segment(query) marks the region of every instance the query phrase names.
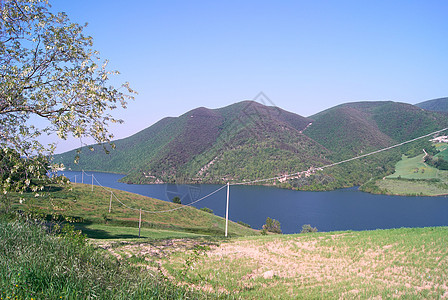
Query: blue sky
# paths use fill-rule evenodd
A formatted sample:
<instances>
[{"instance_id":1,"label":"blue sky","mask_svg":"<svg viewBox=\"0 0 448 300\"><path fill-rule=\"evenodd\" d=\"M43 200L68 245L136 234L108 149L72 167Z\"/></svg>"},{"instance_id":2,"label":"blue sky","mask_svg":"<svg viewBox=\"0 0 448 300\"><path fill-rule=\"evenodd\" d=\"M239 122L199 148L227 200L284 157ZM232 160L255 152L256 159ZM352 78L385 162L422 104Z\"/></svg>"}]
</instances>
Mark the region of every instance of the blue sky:
<instances>
[{"instance_id":1,"label":"blue sky","mask_svg":"<svg viewBox=\"0 0 448 300\"><path fill-rule=\"evenodd\" d=\"M244 100L252 99L260 92L264 92L275 105L305 117L341 103L365 100L389 100L412 103L448 96L448 1L310 1L174 1L170 0L128 1L79 0L73 1L51 1L53 11L65 11L73 22L90 23L85 32L94 38L94 48L100 52L102 58L111 60L109 66L122 72L113 82L128 81L139 94L126 110L114 114L125 120L125 124L111 128L117 138L127 137L151 125L166 116L177 116L196 107L218 108ZM80 144L71 142L59 144L57 152L68 150Z\"/></svg>"}]
</instances>

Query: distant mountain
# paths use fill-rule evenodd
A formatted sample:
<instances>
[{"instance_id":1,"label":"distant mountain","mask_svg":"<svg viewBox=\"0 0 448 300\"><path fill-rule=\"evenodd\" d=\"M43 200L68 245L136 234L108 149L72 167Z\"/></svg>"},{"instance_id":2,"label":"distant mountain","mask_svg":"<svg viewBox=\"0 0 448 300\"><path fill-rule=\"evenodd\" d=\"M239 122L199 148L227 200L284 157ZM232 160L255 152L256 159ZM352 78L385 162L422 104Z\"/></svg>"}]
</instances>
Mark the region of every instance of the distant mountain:
<instances>
[{"instance_id":1,"label":"distant mountain","mask_svg":"<svg viewBox=\"0 0 448 300\"><path fill-rule=\"evenodd\" d=\"M55 156L55 161L64 163L68 169L114 172L128 174L123 180L130 183L159 183L166 182L189 183L220 183L252 180L288 174L335 162L395 144L448 126L448 118L442 113L426 111L412 105L388 101L347 103L329 109L308 118L274 107L267 106L251 101L245 101L217 109L197 108L178 117L166 118L128 138L115 141L116 149L106 156L100 146L94 146L94 152L83 148L79 164L74 164L75 150ZM328 189L361 184L372 177L392 173L394 164L401 158L401 152L396 150L315 173L282 182L281 186L302 189ZM422 151L422 144L405 147L400 151ZM425 149L430 146L428 141L423 141Z\"/></svg>"},{"instance_id":2,"label":"distant mountain","mask_svg":"<svg viewBox=\"0 0 448 300\"><path fill-rule=\"evenodd\" d=\"M414 105L421 108L422 108L426 110L444 112L448 112L448 97L444 97L446 98L440 98L432 100L425 101L417 104Z\"/></svg>"},{"instance_id":3,"label":"distant mountain","mask_svg":"<svg viewBox=\"0 0 448 300\"><path fill-rule=\"evenodd\" d=\"M310 117L315 120L312 125L305 132L305 134L335 153L339 158L346 158L372 150L382 148L417 137L442 128L446 127L448 119L445 115L424 110L410 104L387 101L379 101L375 102L358 102L342 104L319 113Z\"/></svg>"},{"instance_id":4,"label":"distant mountain","mask_svg":"<svg viewBox=\"0 0 448 300\"><path fill-rule=\"evenodd\" d=\"M83 149L79 164L74 164L75 150L55 156L55 161L63 162L67 168L114 172L128 174L125 181L136 183L171 182L207 182L212 183L233 180L251 179L269 176L283 172L291 172L298 168L308 168L312 165L329 163L325 156L330 152L301 132L312 120L274 107L265 106L253 101L245 101L218 109L197 108L176 118L165 118L148 128L130 137L115 141L116 150L105 156L100 146L95 146L93 151Z\"/></svg>"}]
</instances>

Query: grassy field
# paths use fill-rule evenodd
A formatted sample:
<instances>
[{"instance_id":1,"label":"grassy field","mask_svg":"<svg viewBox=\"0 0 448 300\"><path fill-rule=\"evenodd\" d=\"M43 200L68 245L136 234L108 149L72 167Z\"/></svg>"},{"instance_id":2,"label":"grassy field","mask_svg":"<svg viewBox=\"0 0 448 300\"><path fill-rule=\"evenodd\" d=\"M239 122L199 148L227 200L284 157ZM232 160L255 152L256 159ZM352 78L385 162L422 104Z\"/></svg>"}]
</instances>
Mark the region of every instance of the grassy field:
<instances>
[{"instance_id":1,"label":"grassy field","mask_svg":"<svg viewBox=\"0 0 448 300\"><path fill-rule=\"evenodd\" d=\"M444 143L443 144L441 143L442 144L437 144L436 147L440 152L435 156L440 157L441 157L446 160L448 160L448 144Z\"/></svg>"},{"instance_id":2,"label":"grassy field","mask_svg":"<svg viewBox=\"0 0 448 300\"><path fill-rule=\"evenodd\" d=\"M448 179L448 172L444 172L432 167L427 165L423 160L424 154L422 154L412 158L409 158L403 155L402 160L396 164L396 169L395 173L385 178L394 178L417 179L435 179L439 178Z\"/></svg>"},{"instance_id":3,"label":"grassy field","mask_svg":"<svg viewBox=\"0 0 448 300\"><path fill-rule=\"evenodd\" d=\"M131 240L152 239L165 239L188 238L197 238L207 236L206 234L199 234L182 231L166 230L162 229L146 228L145 227L141 228L140 237L138 236L139 232L138 227L127 227L93 223L93 224L74 223L75 229L80 230L90 238L95 239Z\"/></svg>"},{"instance_id":4,"label":"grassy field","mask_svg":"<svg viewBox=\"0 0 448 300\"><path fill-rule=\"evenodd\" d=\"M424 153L413 158L409 158L403 155L402 160L397 163L395 169L395 173L375 182L375 185L387 194L402 195L416 195L435 196L448 194L448 171L439 170L431 166L427 165L424 161ZM438 147L441 150L446 149L445 144ZM445 152L440 152L441 154Z\"/></svg>"},{"instance_id":5,"label":"grassy field","mask_svg":"<svg viewBox=\"0 0 448 300\"><path fill-rule=\"evenodd\" d=\"M382 230L359 232L340 232L240 238L215 246L201 246L188 251L177 252L166 259L162 264L167 276L181 285L193 286L200 290L247 299L371 299L394 298L435 299L448 298L448 250L446 246L448 242L448 227L428 228Z\"/></svg>"},{"instance_id":6,"label":"grassy field","mask_svg":"<svg viewBox=\"0 0 448 300\"><path fill-rule=\"evenodd\" d=\"M106 190L95 185L92 192L90 185L80 184L72 184L64 188L58 187L53 187L46 197L34 198L32 194L25 195L25 202L20 205L18 196L13 197L13 209L38 212L45 214L60 214L73 217L83 221L76 226L84 231L91 238L113 238L118 239L138 237L139 211L126 208L113 198L111 214L109 208L112 190L118 199L129 207L138 208L149 211L162 211L180 207L180 205L122 191L112 189ZM186 207L166 213L142 213L142 236L149 238L191 237L198 235L212 235L223 236L225 229L225 219L192 207ZM258 232L230 221L228 230L230 236L256 235Z\"/></svg>"},{"instance_id":7,"label":"grassy field","mask_svg":"<svg viewBox=\"0 0 448 300\"><path fill-rule=\"evenodd\" d=\"M409 228L355 232L339 232L260 236L257 232L233 223L231 231L232 239L222 238L223 219L193 208L177 210L177 221L168 215L154 215L142 230L140 239L134 211L114 205L112 214L108 215L108 224L104 224L103 212L107 210L111 193L79 184L73 186L73 191L52 189L53 203L48 199L32 200L29 196L23 204L14 203L14 208L20 208L24 205L49 211L49 204L59 203L54 211L67 212L86 220L74 225L92 238L88 244L75 232L68 232L62 235L49 234L40 228L31 226L28 222L0 222L0 298L37 299L65 299L88 298L111 299L281 299L365 299L398 298L439 299L448 297L448 227L426 228ZM119 199L130 206L161 210L178 206L173 204L114 190ZM171 220L174 225L166 226Z\"/></svg>"},{"instance_id":8,"label":"grassy field","mask_svg":"<svg viewBox=\"0 0 448 300\"><path fill-rule=\"evenodd\" d=\"M387 194L401 195L416 196L437 196L444 195L448 194L448 188L445 183L438 182L422 181L413 181L393 179L385 179L383 180L378 180L375 184L381 189L387 191Z\"/></svg>"}]
</instances>

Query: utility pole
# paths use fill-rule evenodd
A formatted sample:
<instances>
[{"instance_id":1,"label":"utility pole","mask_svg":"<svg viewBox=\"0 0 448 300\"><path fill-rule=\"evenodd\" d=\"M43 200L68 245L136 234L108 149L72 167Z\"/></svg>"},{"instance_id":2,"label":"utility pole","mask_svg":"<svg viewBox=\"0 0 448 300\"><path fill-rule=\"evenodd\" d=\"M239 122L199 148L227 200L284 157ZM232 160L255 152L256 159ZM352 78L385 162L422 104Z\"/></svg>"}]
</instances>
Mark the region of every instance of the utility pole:
<instances>
[{"instance_id":1,"label":"utility pole","mask_svg":"<svg viewBox=\"0 0 448 300\"><path fill-rule=\"evenodd\" d=\"M112 201L113 192L111 191L110 199L109 212L110 213L111 213L111 209Z\"/></svg>"},{"instance_id":2,"label":"utility pole","mask_svg":"<svg viewBox=\"0 0 448 300\"><path fill-rule=\"evenodd\" d=\"M141 215L142 211L140 207L140 211L139 224L139 237L140 239L141 233L140 235L141 231Z\"/></svg>"},{"instance_id":3,"label":"utility pole","mask_svg":"<svg viewBox=\"0 0 448 300\"><path fill-rule=\"evenodd\" d=\"M225 233L225 237L229 236L228 235L228 218L229 202L229 181L227 184L227 194L226 211L226 216Z\"/></svg>"}]
</instances>

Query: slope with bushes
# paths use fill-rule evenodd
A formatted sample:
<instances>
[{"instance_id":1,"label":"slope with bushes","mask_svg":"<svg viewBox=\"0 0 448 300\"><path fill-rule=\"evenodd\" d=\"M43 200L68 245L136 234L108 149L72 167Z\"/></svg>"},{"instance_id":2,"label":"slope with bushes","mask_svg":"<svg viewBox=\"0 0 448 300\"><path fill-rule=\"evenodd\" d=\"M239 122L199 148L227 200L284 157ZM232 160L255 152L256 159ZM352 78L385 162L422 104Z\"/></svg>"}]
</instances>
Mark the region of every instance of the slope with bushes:
<instances>
[{"instance_id":1,"label":"slope with bushes","mask_svg":"<svg viewBox=\"0 0 448 300\"><path fill-rule=\"evenodd\" d=\"M222 108L216 109L198 108L176 118L167 118L128 138L116 141L116 150L107 155L102 152L99 146L94 147L94 152L83 149L79 165L73 164L74 152L65 153L56 157L56 162L62 162L69 168L123 173L127 174L123 182L140 184L169 182L184 183L212 183L239 182L284 175L337 162L396 144L448 126L448 118L444 113L428 111L409 104L386 101L346 103L329 109L308 118L274 107L270 107L251 101L244 101ZM431 146L428 140L420 140L399 148L313 174L305 178L297 178L278 184L283 187L307 190L324 190L363 184L373 177L381 177L393 173L395 163L399 161L403 153L409 156L420 154L423 148L431 152Z\"/></svg>"},{"instance_id":2,"label":"slope with bushes","mask_svg":"<svg viewBox=\"0 0 448 300\"><path fill-rule=\"evenodd\" d=\"M138 229L139 219L139 209L143 209L142 218L142 227L146 228L195 233L207 235L224 235L225 225L225 219L192 207L188 207L127 192L111 189L106 190L101 187L96 186L91 191L91 186L82 184L72 184L66 187L52 187L47 192L47 196L36 198L32 193L21 195L24 199L23 204L19 204L19 194L12 198L14 210L26 211L30 213L43 216L48 215L63 215L67 219L77 221L79 226L87 229L92 224L105 224L112 227L124 227ZM228 230L230 235L237 236L258 234L256 231L230 221ZM109 207L111 199L111 190L117 198L112 197L111 213ZM168 211L163 213L148 213L144 211L151 211L155 212ZM133 236L137 234L134 229ZM127 206L122 205L117 199ZM103 231L108 229L102 227Z\"/></svg>"}]
</instances>

